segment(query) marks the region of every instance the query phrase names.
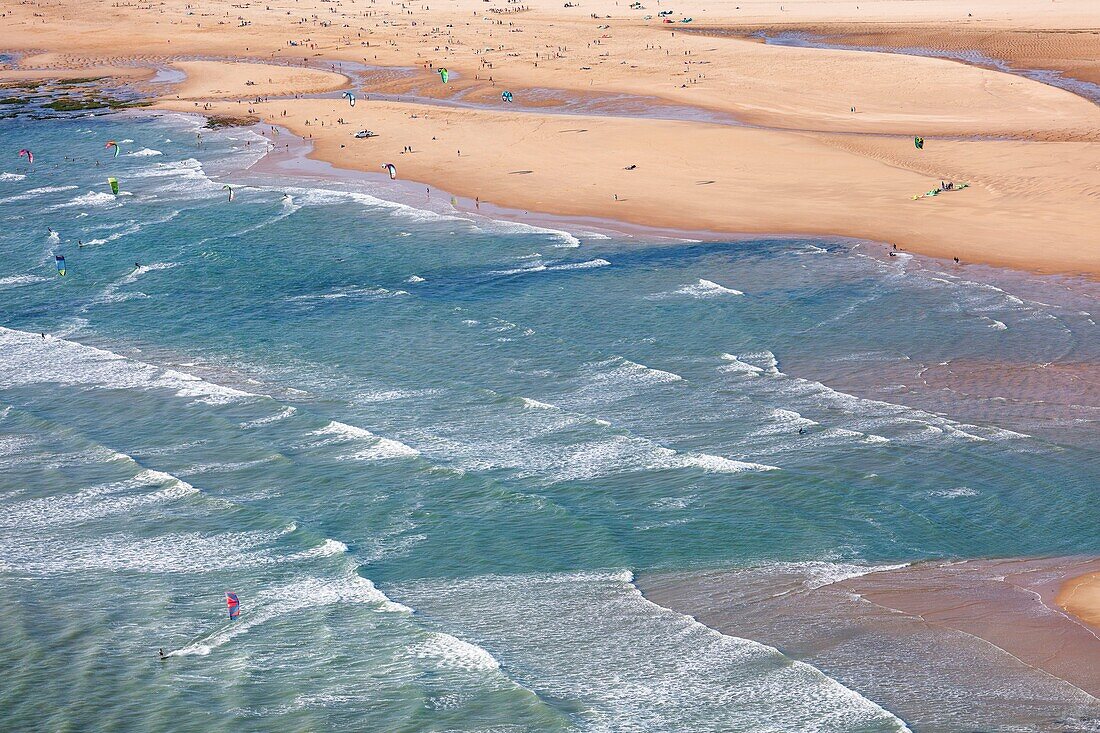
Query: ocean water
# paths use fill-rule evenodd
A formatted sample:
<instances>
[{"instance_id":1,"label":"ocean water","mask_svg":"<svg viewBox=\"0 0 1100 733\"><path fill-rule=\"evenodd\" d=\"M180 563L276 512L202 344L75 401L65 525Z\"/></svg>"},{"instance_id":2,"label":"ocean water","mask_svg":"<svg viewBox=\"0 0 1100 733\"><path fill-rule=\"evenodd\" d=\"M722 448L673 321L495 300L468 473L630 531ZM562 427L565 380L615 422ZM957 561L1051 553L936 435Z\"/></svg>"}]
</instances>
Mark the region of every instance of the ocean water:
<instances>
[{"instance_id":1,"label":"ocean water","mask_svg":"<svg viewBox=\"0 0 1100 733\"><path fill-rule=\"evenodd\" d=\"M0 169L0 709L10 730L763 731L902 731L907 724L873 699L763 643L721 634L644 599L632 582L637 571L812 564L826 579L926 558L1100 553L1097 506L1096 290L1086 283L923 262L867 243L772 239L709 242L501 222L453 209L442 191L420 199L378 177L347 183L250 171L267 142L252 130L206 131L185 117L114 115L45 121L0 120L2 138L35 151L34 168L11 155ZM224 590L241 597L241 619L225 619ZM53 255L66 256L67 276L56 275ZM109 138L123 147L117 159L102 148ZM120 179L122 195L110 195L106 176Z\"/></svg>"}]
</instances>

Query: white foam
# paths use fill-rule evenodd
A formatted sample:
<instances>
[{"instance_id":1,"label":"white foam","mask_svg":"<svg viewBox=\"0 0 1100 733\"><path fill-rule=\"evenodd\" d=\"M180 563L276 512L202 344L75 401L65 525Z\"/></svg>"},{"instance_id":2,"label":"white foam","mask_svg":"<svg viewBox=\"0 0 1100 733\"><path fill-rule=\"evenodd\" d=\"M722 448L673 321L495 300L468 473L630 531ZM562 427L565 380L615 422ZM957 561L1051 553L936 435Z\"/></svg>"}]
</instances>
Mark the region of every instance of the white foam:
<instances>
[{"instance_id":1,"label":"white foam","mask_svg":"<svg viewBox=\"0 0 1100 733\"><path fill-rule=\"evenodd\" d=\"M963 497L976 496L980 493L976 490L964 486L945 490L934 490L929 492L930 497L953 498Z\"/></svg>"},{"instance_id":2,"label":"white foam","mask_svg":"<svg viewBox=\"0 0 1100 733\"><path fill-rule=\"evenodd\" d=\"M33 499L6 505L0 513L0 526L22 529L52 527L65 524L79 523L110 516L123 515L139 509L147 511L150 506L180 499L200 492L194 486L170 474L150 469L144 469L131 479L93 487L74 493ZM135 489L151 485L162 487L155 491L146 493L132 493ZM117 454L129 460L128 456Z\"/></svg>"},{"instance_id":3,"label":"white foam","mask_svg":"<svg viewBox=\"0 0 1100 733\"><path fill-rule=\"evenodd\" d=\"M150 272L171 269L179 266L179 263L171 262L159 262L146 265L142 265L137 267L130 273L121 280L123 284L133 283L140 277Z\"/></svg>"},{"instance_id":4,"label":"white foam","mask_svg":"<svg viewBox=\"0 0 1100 733\"><path fill-rule=\"evenodd\" d=\"M741 361L737 356L727 353L723 353L720 358L728 363L718 368L721 371L731 373L742 373L752 375L756 375L764 373L764 369L756 365Z\"/></svg>"},{"instance_id":5,"label":"white foam","mask_svg":"<svg viewBox=\"0 0 1100 733\"><path fill-rule=\"evenodd\" d=\"M134 360L109 351L54 337L43 338L37 335L0 326L0 348L5 358L0 361L0 386L7 388L28 384L51 383L94 388L149 390L170 390L177 396L215 404L262 397L256 394L209 382L190 374Z\"/></svg>"},{"instance_id":6,"label":"white foam","mask_svg":"<svg viewBox=\"0 0 1100 733\"><path fill-rule=\"evenodd\" d=\"M611 357L613 358L592 365L598 369L594 379L598 383L613 383L617 382L640 385L649 385L664 384L683 381L683 377L674 373L650 367L629 360L623 357Z\"/></svg>"},{"instance_id":7,"label":"white foam","mask_svg":"<svg viewBox=\"0 0 1100 733\"><path fill-rule=\"evenodd\" d=\"M778 470L778 467L756 463L739 461L718 456L702 453L681 454L681 459L685 465L697 467L711 473L739 473L749 471L763 471Z\"/></svg>"},{"instance_id":8,"label":"white foam","mask_svg":"<svg viewBox=\"0 0 1100 733\"><path fill-rule=\"evenodd\" d=\"M201 163L197 159L189 158L178 161L156 163L129 174L129 178L141 179L152 178L179 178L197 181L201 180L213 183L204 173Z\"/></svg>"},{"instance_id":9,"label":"white foam","mask_svg":"<svg viewBox=\"0 0 1100 733\"><path fill-rule=\"evenodd\" d=\"M283 420L293 415L297 412L296 408L292 406L285 406L279 412L272 415L241 423L238 425L244 429L249 429Z\"/></svg>"},{"instance_id":10,"label":"white foam","mask_svg":"<svg viewBox=\"0 0 1100 733\"><path fill-rule=\"evenodd\" d=\"M382 287L366 287L344 286L325 293L318 293L287 297L286 300L292 302L307 302L333 300L349 298L385 299L409 295L408 291L402 290L392 290Z\"/></svg>"},{"instance_id":11,"label":"white foam","mask_svg":"<svg viewBox=\"0 0 1100 733\"><path fill-rule=\"evenodd\" d=\"M803 578L802 585L805 589L814 590L846 580L870 574L909 567L909 563L872 565L850 562L822 561L782 562L763 566L766 570L797 574Z\"/></svg>"},{"instance_id":12,"label":"white foam","mask_svg":"<svg viewBox=\"0 0 1100 733\"><path fill-rule=\"evenodd\" d=\"M575 248L580 246L580 241L574 236L566 231L532 225L520 222L493 220L489 226L492 230L507 233L524 233L548 235L559 241L552 246L560 248Z\"/></svg>"},{"instance_id":13,"label":"white foam","mask_svg":"<svg viewBox=\"0 0 1100 733\"><path fill-rule=\"evenodd\" d=\"M223 462L217 462L193 465L187 468L185 472L189 474L205 474L212 473L216 474L234 472L277 461L282 457L278 454L273 454L265 457L252 460Z\"/></svg>"},{"instance_id":14,"label":"white foam","mask_svg":"<svg viewBox=\"0 0 1100 733\"><path fill-rule=\"evenodd\" d=\"M75 185L66 185L64 186L49 186L30 189L21 194L14 195L0 199L0 203L8 203L33 199L44 194L75 190L79 187Z\"/></svg>"},{"instance_id":15,"label":"white foam","mask_svg":"<svg viewBox=\"0 0 1100 733\"><path fill-rule=\"evenodd\" d=\"M551 410L557 410L560 409L551 404L525 397L520 397L521 400L525 408Z\"/></svg>"},{"instance_id":16,"label":"white foam","mask_svg":"<svg viewBox=\"0 0 1100 733\"><path fill-rule=\"evenodd\" d=\"M419 276L414 274L407 278L404 282L413 284L425 282L425 278Z\"/></svg>"},{"instance_id":17,"label":"white foam","mask_svg":"<svg viewBox=\"0 0 1100 733\"><path fill-rule=\"evenodd\" d=\"M332 421L327 425L311 433L320 436L334 436L334 442L367 442L369 446L354 451L347 456L351 459L368 461L407 458L415 457L420 455L419 451L399 441L378 436L368 430L336 421Z\"/></svg>"},{"instance_id":18,"label":"white foam","mask_svg":"<svg viewBox=\"0 0 1100 733\"><path fill-rule=\"evenodd\" d=\"M163 154L162 152L154 149L147 148L143 148L125 155L132 157L146 157L159 156Z\"/></svg>"},{"instance_id":19,"label":"white foam","mask_svg":"<svg viewBox=\"0 0 1100 733\"><path fill-rule=\"evenodd\" d=\"M322 544L308 550L293 554L286 557L286 561L299 561L327 557L344 554L348 553L348 546L344 543L337 540L328 538Z\"/></svg>"},{"instance_id":20,"label":"white foam","mask_svg":"<svg viewBox=\"0 0 1100 733\"><path fill-rule=\"evenodd\" d=\"M416 658L434 661L439 668L455 668L473 671L498 669L501 664L487 651L480 647L445 633L431 633L427 639L412 648L411 652Z\"/></svg>"},{"instance_id":21,"label":"white foam","mask_svg":"<svg viewBox=\"0 0 1100 733\"><path fill-rule=\"evenodd\" d=\"M374 605L381 612L411 613L411 609L391 600L368 579L353 573L333 580L309 576L299 577L280 587L260 591L253 597L241 596L241 614L239 618L179 649L169 652L166 656L173 657L194 655L205 656L254 628L274 619L324 606L350 604Z\"/></svg>"},{"instance_id":22,"label":"white foam","mask_svg":"<svg viewBox=\"0 0 1100 733\"><path fill-rule=\"evenodd\" d=\"M648 297L652 299L678 295L702 299L726 296L740 296L745 294L741 291L726 287L705 279L700 279L695 283L686 285L671 293L664 293Z\"/></svg>"},{"instance_id":23,"label":"white foam","mask_svg":"<svg viewBox=\"0 0 1100 733\"><path fill-rule=\"evenodd\" d=\"M384 389L380 390L370 390L355 394L355 401L358 403L365 403L370 404L384 402L390 402L415 397L428 396L436 393L438 390L427 389L417 390L395 389Z\"/></svg>"},{"instance_id":24,"label":"white foam","mask_svg":"<svg viewBox=\"0 0 1100 733\"><path fill-rule=\"evenodd\" d=\"M313 187L311 188L295 188L281 189L295 193L299 197L301 205L317 206L348 202L354 202L374 209L383 210L416 221L470 221L467 218L446 214L380 198L372 195L357 191L337 190Z\"/></svg>"},{"instance_id":25,"label":"white foam","mask_svg":"<svg viewBox=\"0 0 1100 733\"><path fill-rule=\"evenodd\" d=\"M181 212L178 210L174 210L164 217L142 222L132 220L125 225L122 229L111 234L105 237L92 239L83 243L83 247L102 245L122 238L141 231L146 226L157 224L166 223L177 217Z\"/></svg>"},{"instance_id":26,"label":"white foam","mask_svg":"<svg viewBox=\"0 0 1100 733\"><path fill-rule=\"evenodd\" d=\"M67 202L50 207L48 210L76 207L99 207L118 203L118 197L111 193L96 191L90 191L73 198Z\"/></svg>"},{"instance_id":27,"label":"white foam","mask_svg":"<svg viewBox=\"0 0 1100 733\"><path fill-rule=\"evenodd\" d=\"M836 410L855 422L856 431L830 427L829 435L861 436L865 443L880 443L890 439L880 435L865 434L867 430L888 427L905 431L904 439L911 443L944 437L968 441L979 441L1011 439L1029 436L994 427L986 428L958 423L944 417L918 409L880 400L860 397L834 389L820 382L791 376L780 371L774 355L769 350L735 357L738 361L760 367L770 378L762 382L745 383L746 387L757 385L766 390L768 399L780 398L786 403L797 402L818 409ZM717 368L726 371L730 363ZM722 355L723 360L729 362L728 355ZM741 371L744 367L736 367L735 371Z\"/></svg>"},{"instance_id":28,"label":"white foam","mask_svg":"<svg viewBox=\"0 0 1100 733\"><path fill-rule=\"evenodd\" d=\"M742 354L742 359L750 362L758 362L762 364L762 368L765 373L772 375L779 375L781 373L778 367L778 362L774 354L770 351L762 351Z\"/></svg>"},{"instance_id":29,"label":"white foam","mask_svg":"<svg viewBox=\"0 0 1100 733\"><path fill-rule=\"evenodd\" d=\"M530 266L498 271L494 271L490 274L497 275L501 275L505 276L541 272L547 270L547 266L541 263Z\"/></svg>"},{"instance_id":30,"label":"white foam","mask_svg":"<svg viewBox=\"0 0 1100 733\"><path fill-rule=\"evenodd\" d=\"M650 502L649 506L654 509L661 510L680 510L685 509L695 502L698 497L692 496L677 496L675 497L663 497Z\"/></svg>"},{"instance_id":31,"label":"white foam","mask_svg":"<svg viewBox=\"0 0 1100 733\"><path fill-rule=\"evenodd\" d=\"M791 731L862 730L909 732L902 720L809 665L788 658L774 648L746 639L723 635L686 616L652 604L632 585L629 570L542 575L497 576L421 581L400 586L400 594L447 630L462 629L462 637L480 645L491 639L493 653L522 679L537 680L540 693L548 698L584 701L584 728L598 731L747 730L774 733ZM507 623L518 618L523 624Z\"/></svg>"},{"instance_id":32,"label":"white foam","mask_svg":"<svg viewBox=\"0 0 1100 733\"><path fill-rule=\"evenodd\" d=\"M26 175L7 172L3 172L5 173L0 173L0 181L18 181L26 179Z\"/></svg>"},{"instance_id":33,"label":"white foam","mask_svg":"<svg viewBox=\"0 0 1100 733\"><path fill-rule=\"evenodd\" d=\"M561 271L570 270L589 269L611 265L611 262L601 258L597 258L589 261L570 263L548 266L546 269L550 271Z\"/></svg>"},{"instance_id":34,"label":"white foam","mask_svg":"<svg viewBox=\"0 0 1100 733\"><path fill-rule=\"evenodd\" d=\"M142 292L119 292L122 287L134 283L143 275L149 272L174 268L179 263L156 263L137 267L125 276L107 285L97 297L81 308L81 312L87 312L93 305L122 302L135 298L148 298L149 296Z\"/></svg>"},{"instance_id":35,"label":"white foam","mask_svg":"<svg viewBox=\"0 0 1100 733\"><path fill-rule=\"evenodd\" d=\"M35 275L13 275L15 276L0 277L0 288L16 287L35 283L47 281L49 278Z\"/></svg>"}]
</instances>

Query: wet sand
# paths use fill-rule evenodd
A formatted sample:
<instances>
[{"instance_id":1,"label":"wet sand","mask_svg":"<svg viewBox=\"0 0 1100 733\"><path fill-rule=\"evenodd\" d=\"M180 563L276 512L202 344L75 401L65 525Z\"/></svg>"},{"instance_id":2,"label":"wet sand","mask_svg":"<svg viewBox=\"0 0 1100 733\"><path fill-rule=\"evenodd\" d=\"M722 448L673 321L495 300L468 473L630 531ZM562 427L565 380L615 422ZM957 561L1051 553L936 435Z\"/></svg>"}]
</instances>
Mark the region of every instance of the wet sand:
<instances>
[{"instance_id":1,"label":"wet sand","mask_svg":"<svg viewBox=\"0 0 1100 733\"><path fill-rule=\"evenodd\" d=\"M1048 559L928 562L847 578L864 570L821 563L781 564L756 570L678 574L641 574L636 583L650 601L685 614L722 633L762 641L815 666L904 718L917 731L1004 730L1015 724L1029 730L1090 730L1100 716L1100 638L1096 629L1063 611L1054 598L1065 579L1100 571L1100 561L1075 558Z\"/></svg>"}]
</instances>

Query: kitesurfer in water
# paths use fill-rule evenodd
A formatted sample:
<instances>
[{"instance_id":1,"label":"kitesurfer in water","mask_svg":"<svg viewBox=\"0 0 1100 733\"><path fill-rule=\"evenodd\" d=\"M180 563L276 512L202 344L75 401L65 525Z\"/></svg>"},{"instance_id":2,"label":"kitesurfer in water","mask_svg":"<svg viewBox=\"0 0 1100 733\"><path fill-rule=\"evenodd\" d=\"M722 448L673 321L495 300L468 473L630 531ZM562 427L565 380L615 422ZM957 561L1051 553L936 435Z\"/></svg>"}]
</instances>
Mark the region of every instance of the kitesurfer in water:
<instances>
[{"instance_id":1,"label":"kitesurfer in water","mask_svg":"<svg viewBox=\"0 0 1100 733\"><path fill-rule=\"evenodd\" d=\"M166 659L166 656L163 650L163 648L158 649L159 659L164 660Z\"/></svg>"}]
</instances>

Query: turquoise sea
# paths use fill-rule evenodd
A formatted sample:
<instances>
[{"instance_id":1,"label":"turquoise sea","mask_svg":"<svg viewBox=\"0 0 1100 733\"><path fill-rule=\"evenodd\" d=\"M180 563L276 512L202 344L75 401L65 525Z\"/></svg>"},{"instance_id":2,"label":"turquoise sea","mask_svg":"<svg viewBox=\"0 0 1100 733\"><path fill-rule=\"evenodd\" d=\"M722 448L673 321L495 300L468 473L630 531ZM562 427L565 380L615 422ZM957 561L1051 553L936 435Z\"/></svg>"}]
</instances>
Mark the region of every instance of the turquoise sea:
<instances>
[{"instance_id":1,"label":"turquoise sea","mask_svg":"<svg viewBox=\"0 0 1100 733\"><path fill-rule=\"evenodd\" d=\"M1100 348L1095 285L922 260L869 243L769 238L721 241L611 232L598 226L498 221L451 205L449 194L394 186L380 175L341 181L251 171L267 142L253 130L204 130L196 118L127 114L0 123L0 555L0 729L70 731L902 731L907 725L876 701L767 645L718 633L644 599L631 581L646 570L804 567L822 582L926 558L1098 554L1100 460L1094 378ZM240 620L226 618L224 591L241 598ZM20 147L34 150L34 166L15 156Z\"/></svg>"}]
</instances>

